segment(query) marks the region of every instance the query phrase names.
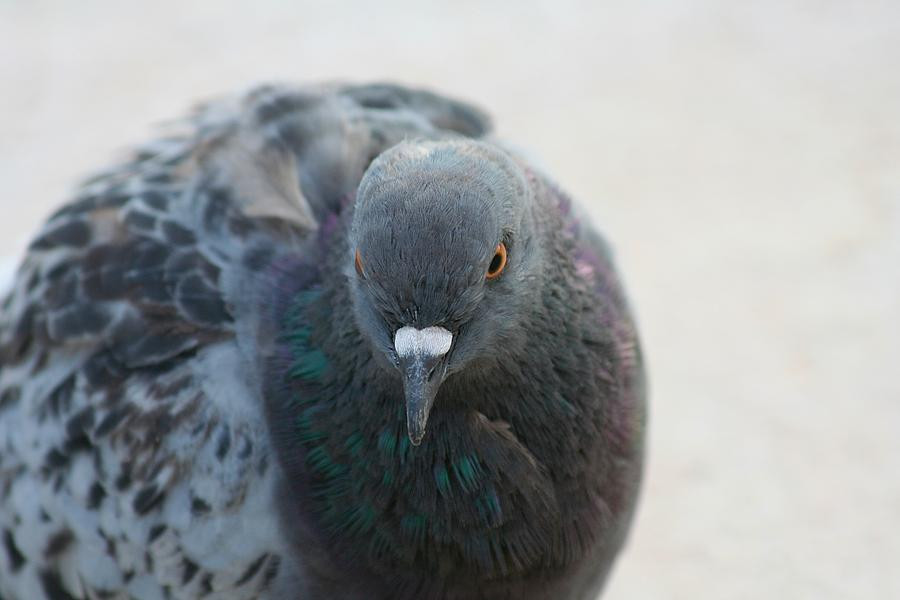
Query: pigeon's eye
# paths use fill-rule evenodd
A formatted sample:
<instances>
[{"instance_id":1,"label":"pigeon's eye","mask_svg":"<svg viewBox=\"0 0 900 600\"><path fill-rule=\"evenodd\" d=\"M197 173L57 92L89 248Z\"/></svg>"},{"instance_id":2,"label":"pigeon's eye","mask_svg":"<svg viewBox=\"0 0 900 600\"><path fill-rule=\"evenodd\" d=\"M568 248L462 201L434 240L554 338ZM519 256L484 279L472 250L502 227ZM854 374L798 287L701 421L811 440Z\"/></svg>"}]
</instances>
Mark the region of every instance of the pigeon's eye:
<instances>
[{"instance_id":1,"label":"pigeon's eye","mask_svg":"<svg viewBox=\"0 0 900 600\"><path fill-rule=\"evenodd\" d=\"M491 280L497 278L503 271L507 263L507 250L505 244L501 242L496 248L494 256L489 266L486 276L487 279Z\"/></svg>"},{"instance_id":2,"label":"pigeon's eye","mask_svg":"<svg viewBox=\"0 0 900 600\"><path fill-rule=\"evenodd\" d=\"M355 268L357 272L360 277L365 277L361 256L358 248L355 253L355 258L354 262L355 264Z\"/></svg>"}]
</instances>

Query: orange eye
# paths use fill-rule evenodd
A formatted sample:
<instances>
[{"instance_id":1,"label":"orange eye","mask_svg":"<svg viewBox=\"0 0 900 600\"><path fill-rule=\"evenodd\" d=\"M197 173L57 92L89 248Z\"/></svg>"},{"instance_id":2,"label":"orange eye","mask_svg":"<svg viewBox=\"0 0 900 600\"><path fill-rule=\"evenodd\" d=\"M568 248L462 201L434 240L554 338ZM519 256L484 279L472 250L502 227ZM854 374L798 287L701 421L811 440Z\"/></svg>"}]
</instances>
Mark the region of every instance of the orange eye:
<instances>
[{"instance_id":1,"label":"orange eye","mask_svg":"<svg viewBox=\"0 0 900 600\"><path fill-rule=\"evenodd\" d=\"M505 245L501 242L496 248L494 257L493 257L488 269L486 276L487 280L491 280L497 278L503 271L507 263L507 250Z\"/></svg>"},{"instance_id":2,"label":"orange eye","mask_svg":"<svg viewBox=\"0 0 900 600\"><path fill-rule=\"evenodd\" d=\"M358 248L355 253L355 268L359 276L364 277L363 265L360 253Z\"/></svg>"}]
</instances>

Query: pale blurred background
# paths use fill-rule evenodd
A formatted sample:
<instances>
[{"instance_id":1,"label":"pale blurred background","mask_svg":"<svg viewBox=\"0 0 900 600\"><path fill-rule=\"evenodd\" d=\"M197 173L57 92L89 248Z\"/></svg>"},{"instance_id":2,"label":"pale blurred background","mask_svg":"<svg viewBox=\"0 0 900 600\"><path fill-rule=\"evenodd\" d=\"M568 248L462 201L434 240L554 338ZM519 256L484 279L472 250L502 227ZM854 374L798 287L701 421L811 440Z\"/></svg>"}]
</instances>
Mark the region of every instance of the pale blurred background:
<instances>
[{"instance_id":1,"label":"pale blurred background","mask_svg":"<svg viewBox=\"0 0 900 600\"><path fill-rule=\"evenodd\" d=\"M11 257L75 182L199 99L267 80L387 79L434 88L479 103L494 115L500 135L540 157L546 169L584 204L614 243L640 320L651 372L652 406L647 481L634 532L604 597L611 599L795 599L900 598L900 2L765 1L523 2L384 3L259 0L252 3L163 1L133 2L0 0L0 257ZM0 258L0 272L10 269L12 258Z\"/></svg>"}]
</instances>

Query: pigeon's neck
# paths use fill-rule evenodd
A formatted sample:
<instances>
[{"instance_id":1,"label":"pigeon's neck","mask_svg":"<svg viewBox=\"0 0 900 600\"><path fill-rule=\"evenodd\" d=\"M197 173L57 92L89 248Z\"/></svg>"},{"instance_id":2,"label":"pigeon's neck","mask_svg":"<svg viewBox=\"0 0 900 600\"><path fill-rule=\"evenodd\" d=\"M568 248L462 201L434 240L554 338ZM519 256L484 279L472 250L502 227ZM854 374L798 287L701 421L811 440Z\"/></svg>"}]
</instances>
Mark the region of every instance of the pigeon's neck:
<instances>
[{"instance_id":1,"label":"pigeon's neck","mask_svg":"<svg viewBox=\"0 0 900 600\"><path fill-rule=\"evenodd\" d=\"M380 365L357 328L338 259L331 257L320 267L329 277L302 275L305 287L291 292L280 317L281 348L270 371L270 388L267 398L273 437L294 498L297 518L305 519L342 568L372 574L374 580L391 581L415 590L429 582L466 581L478 585L563 570L589 553L612 506L599 487L622 488L603 474L611 468L600 462L597 445L607 443L596 424L603 419L603 382L591 373L604 348L586 345L549 361L539 353L515 358L516 368L488 365L449 378L441 388L422 445L413 448L407 434L401 379ZM552 334L529 322L528 338L536 339ZM471 399L488 398L482 406Z\"/></svg>"}]
</instances>

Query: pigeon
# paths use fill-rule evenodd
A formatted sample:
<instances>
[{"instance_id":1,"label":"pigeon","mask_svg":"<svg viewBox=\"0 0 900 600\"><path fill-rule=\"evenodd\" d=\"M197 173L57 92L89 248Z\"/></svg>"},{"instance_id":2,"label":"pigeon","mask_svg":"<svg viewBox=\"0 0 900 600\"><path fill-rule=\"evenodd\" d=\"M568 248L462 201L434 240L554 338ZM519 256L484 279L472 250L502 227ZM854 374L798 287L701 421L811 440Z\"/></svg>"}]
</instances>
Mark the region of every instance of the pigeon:
<instances>
[{"instance_id":1,"label":"pigeon","mask_svg":"<svg viewBox=\"0 0 900 600\"><path fill-rule=\"evenodd\" d=\"M636 327L608 246L578 205L524 156L493 136L490 119L479 108L435 93L391 84L268 85L211 100L84 183L34 237L0 306L0 596L3 600L192 599L590 599L599 595L630 527L641 481L645 427L645 376Z\"/></svg>"}]
</instances>

